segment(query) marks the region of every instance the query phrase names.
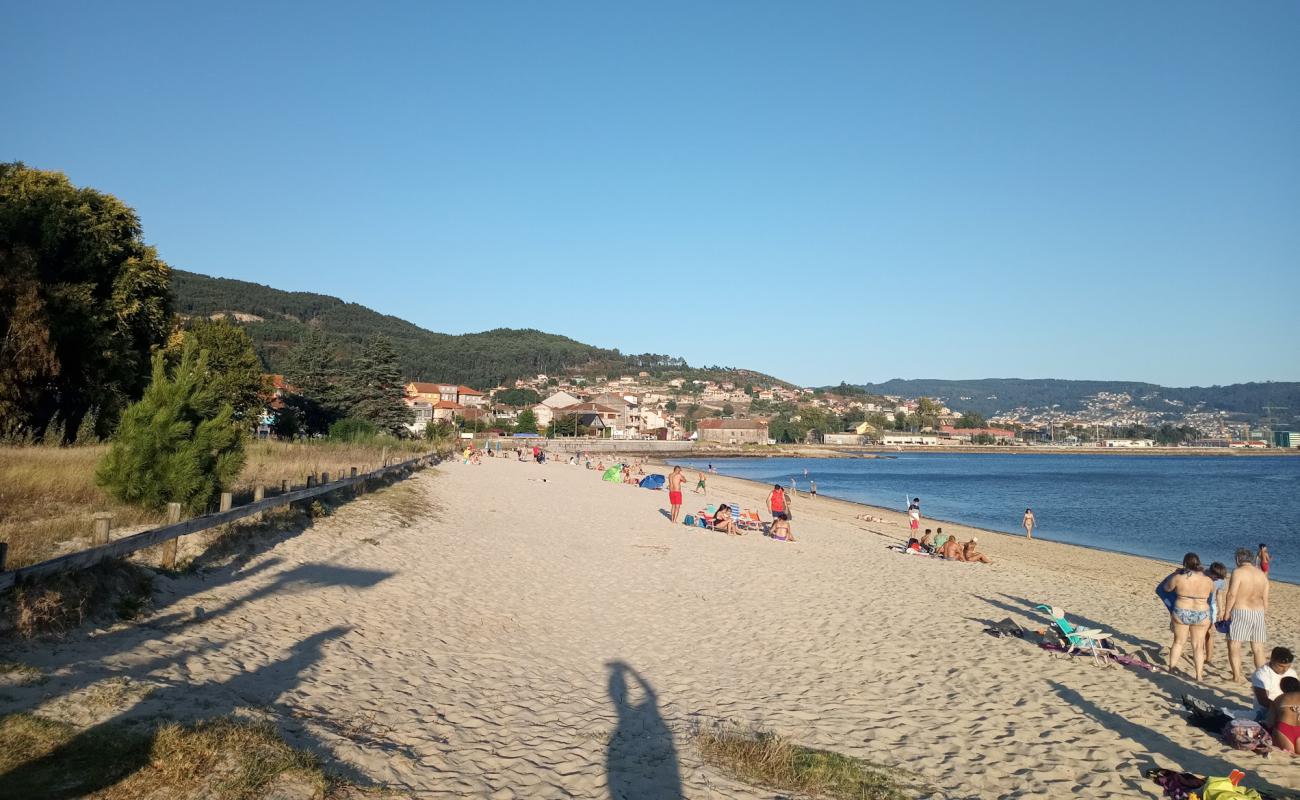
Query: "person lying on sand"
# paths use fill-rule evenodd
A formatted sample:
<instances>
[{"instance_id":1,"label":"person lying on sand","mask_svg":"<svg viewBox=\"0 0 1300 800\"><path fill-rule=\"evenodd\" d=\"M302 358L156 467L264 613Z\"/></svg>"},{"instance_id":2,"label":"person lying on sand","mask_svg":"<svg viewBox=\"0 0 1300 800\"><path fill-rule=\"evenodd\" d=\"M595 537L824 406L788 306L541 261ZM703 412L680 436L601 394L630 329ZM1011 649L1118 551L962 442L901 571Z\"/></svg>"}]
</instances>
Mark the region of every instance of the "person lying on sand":
<instances>
[{"instance_id":1,"label":"person lying on sand","mask_svg":"<svg viewBox=\"0 0 1300 800\"><path fill-rule=\"evenodd\" d=\"M964 544L961 560L972 563L977 563L992 564L991 559L976 550L977 539L973 538Z\"/></svg>"},{"instance_id":2,"label":"person lying on sand","mask_svg":"<svg viewBox=\"0 0 1300 800\"><path fill-rule=\"evenodd\" d=\"M791 542L795 542L790 526L790 522L783 518L778 518L772 523L770 531L772 538Z\"/></svg>"},{"instance_id":3,"label":"person lying on sand","mask_svg":"<svg viewBox=\"0 0 1300 800\"><path fill-rule=\"evenodd\" d=\"M1300 679L1293 677L1282 678L1280 686L1283 693L1274 700L1270 708L1266 726L1272 733L1274 743L1276 747L1294 756L1300 754Z\"/></svg>"},{"instance_id":4,"label":"person lying on sand","mask_svg":"<svg viewBox=\"0 0 1300 800\"><path fill-rule=\"evenodd\" d=\"M741 535L737 529L732 518L730 507L726 504L721 504L714 515L713 522L713 528L718 531L734 535Z\"/></svg>"}]
</instances>

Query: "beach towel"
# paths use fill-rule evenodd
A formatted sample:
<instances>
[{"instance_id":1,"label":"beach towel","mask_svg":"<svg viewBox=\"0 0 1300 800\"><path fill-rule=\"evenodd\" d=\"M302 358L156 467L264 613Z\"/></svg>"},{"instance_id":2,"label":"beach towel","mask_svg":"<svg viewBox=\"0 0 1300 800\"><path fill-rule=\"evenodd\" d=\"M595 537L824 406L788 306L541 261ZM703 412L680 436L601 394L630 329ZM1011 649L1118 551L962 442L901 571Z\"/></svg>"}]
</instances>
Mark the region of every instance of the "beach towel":
<instances>
[{"instance_id":1,"label":"beach towel","mask_svg":"<svg viewBox=\"0 0 1300 800\"><path fill-rule=\"evenodd\" d=\"M1206 782L1201 793L1202 800L1262 800L1263 796L1255 789L1245 787L1233 783L1231 777L1210 777Z\"/></svg>"},{"instance_id":2,"label":"beach towel","mask_svg":"<svg viewBox=\"0 0 1300 800\"><path fill-rule=\"evenodd\" d=\"M986 628L984 632L998 638L1008 637L1023 638L1025 634L1025 630L1017 623L1008 616L1001 621L993 624Z\"/></svg>"},{"instance_id":3,"label":"beach towel","mask_svg":"<svg viewBox=\"0 0 1300 800\"><path fill-rule=\"evenodd\" d=\"M1163 587L1170 576L1178 573L1173 573L1160 581L1155 589L1155 593L1161 600L1168 611L1172 611L1175 606L1176 597L1176 593Z\"/></svg>"}]
</instances>

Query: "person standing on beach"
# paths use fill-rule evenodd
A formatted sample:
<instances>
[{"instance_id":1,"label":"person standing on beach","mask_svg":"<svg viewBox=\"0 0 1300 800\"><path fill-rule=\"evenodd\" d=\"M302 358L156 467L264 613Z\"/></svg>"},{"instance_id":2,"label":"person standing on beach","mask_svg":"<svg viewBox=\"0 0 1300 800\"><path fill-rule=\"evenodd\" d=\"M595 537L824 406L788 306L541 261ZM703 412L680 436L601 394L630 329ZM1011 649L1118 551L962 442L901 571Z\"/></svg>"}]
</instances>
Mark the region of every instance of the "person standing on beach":
<instances>
[{"instance_id":1,"label":"person standing on beach","mask_svg":"<svg viewBox=\"0 0 1300 800\"><path fill-rule=\"evenodd\" d=\"M1026 510L1022 520L1022 525L1026 531L1026 535L1027 539L1032 539L1033 528L1035 527L1036 521L1034 514L1030 508L1026 508Z\"/></svg>"},{"instance_id":2,"label":"person standing on beach","mask_svg":"<svg viewBox=\"0 0 1300 800\"><path fill-rule=\"evenodd\" d=\"M817 497L817 490L815 481L810 481L810 496L814 498Z\"/></svg>"},{"instance_id":3,"label":"person standing on beach","mask_svg":"<svg viewBox=\"0 0 1300 800\"><path fill-rule=\"evenodd\" d=\"M698 493L707 494L705 473L701 472L697 472L697 484L693 493Z\"/></svg>"},{"instance_id":4,"label":"person standing on beach","mask_svg":"<svg viewBox=\"0 0 1300 800\"><path fill-rule=\"evenodd\" d=\"M786 518L786 497L783 489L780 484L774 484L774 487L767 499L767 506L774 522L778 520Z\"/></svg>"},{"instance_id":5,"label":"person standing on beach","mask_svg":"<svg viewBox=\"0 0 1300 800\"><path fill-rule=\"evenodd\" d=\"M668 481L670 508L671 507L670 519L673 524L677 523L683 502L682 487L685 479L680 466L675 466L670 474Z\"/></svg>"},{"instance_id":6,"label":"person standing on beach","mask_svg":"<svg viewBox=\"0 0 1300 800\"><path fill-rule=\"evenodd\" d=\"M1262 542L1259 546L1257 554L1257 565L1262 572L1267 576L1269 572L1271 559L1267 549L1267 545Z\"/></svg>"},{"instance_id":7,"label":"person standing on beach","mask_svg":"<svg viewBox=\"0 0 1300 800\"><path fill-rule=\"evenodd\" d=\"M914 497L908 508L909 526L913 538L915 538L920 528L921 513L920 512L920 499Z\"/></svg>"},{"instance_id":8,"label":"person standing on beach","mask_svg":"<svg viewBox=\"0 0 1300 800\"><path fill-rule=\"evenodd\" d=\"M1212 579L1203 572L1199 556L1194 553L1187 553L1183 560L1183 567L1168 577L1163 585L1164 590L1174 594L1174 602L1170 610L1173 637L1167 668L1172 674L1179 663L1184 649L1190 636L1193 658L1194 676L1197 681L1203 680L1205 659L1205 638L1212 621L1209 600L1214 590Z\"/></svg>"},{"instance_id":9,"label":"person standing on beach","mask_svg":"<svg viewBox=\"0 0 1300 800\"><path fill-rule=\"evenodd\" d=\"M1253 662L1256 669L1266 664L1265 645L1267 638L1265 619L1268 604L1269 582L1266 575L1253 564L1254 555L1248 548L1239 548L1236 552L1236 569L1232 572L1222 612L1223 618L1229 620L1228 647L1232 677L1235 682L1244 682L1240 664L1242 642L1250 642Z\"/></svg>"}]
</instances>

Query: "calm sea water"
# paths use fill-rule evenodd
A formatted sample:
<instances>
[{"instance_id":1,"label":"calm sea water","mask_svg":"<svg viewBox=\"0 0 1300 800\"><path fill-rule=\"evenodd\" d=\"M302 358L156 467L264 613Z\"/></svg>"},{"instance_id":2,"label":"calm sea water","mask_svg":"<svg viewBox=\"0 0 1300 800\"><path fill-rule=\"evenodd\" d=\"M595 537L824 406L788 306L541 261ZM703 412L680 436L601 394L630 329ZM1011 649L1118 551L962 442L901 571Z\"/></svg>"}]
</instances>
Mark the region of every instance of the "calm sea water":
<instances>
[{"instance_id":1,"label":"calm sea water","mask_svg":"<svg viewBox=\"0 0 1300 800\"><path fill-rule=\"evenodd\" d=\"M1217 560L1232 566L1234 548L1268 543L1273 578L1300 584L1300 458L1280 456L1225 457L1020 454L899 453L896 458L860 459L721 459L712 463L721 474L788 485L793 477L802 491L815 479L819 494L904 511L906 498L920 497L926 518L953 521L1004 532L1023 533L1020 523L1025 507L1032 507L1037 518L1036 537L1175 561L1192 550L1207 564ZM676 461L689 468L704 468L708 461Z\"/></svg>"}]
</instances>

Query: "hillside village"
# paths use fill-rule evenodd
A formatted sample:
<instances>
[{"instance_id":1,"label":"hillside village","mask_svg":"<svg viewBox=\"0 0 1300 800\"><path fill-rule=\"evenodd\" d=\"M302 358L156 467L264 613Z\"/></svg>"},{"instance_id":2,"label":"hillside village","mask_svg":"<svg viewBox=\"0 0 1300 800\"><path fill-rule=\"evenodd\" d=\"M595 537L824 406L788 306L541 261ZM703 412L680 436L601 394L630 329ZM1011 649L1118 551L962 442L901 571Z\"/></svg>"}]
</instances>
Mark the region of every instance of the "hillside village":
<instances>
[{"instance_id":1,"label":"hillside village","mask_svg":"<svg viewBox=\"0 0 1300 800\"><path fill-rule=\"evenodd\" d=\"M404 401L412 412L411 433L421 436L429 425L453 426L460 432L593 437L623 440L693 440L729 445L797 443L856 446L1069 445L1136 448L1173 444L1206 447L1265 447L1275 444L1269 433L1228 421L1226 414L1171 406L1169 413L1153 412L1134 406L1130 396L1102 393L1089 399L1078 412L1066 413L1051 409L1017 409L985 420L977 414L961 413L934 399L870 395L850 387L819 389L676 377L664 378L642 371L613 377L555 376L540 374L481 391L459 384L413 381L406 384ZM1295 447L1288 437L1277 446Z\"/></svg>"}]
</instances>

